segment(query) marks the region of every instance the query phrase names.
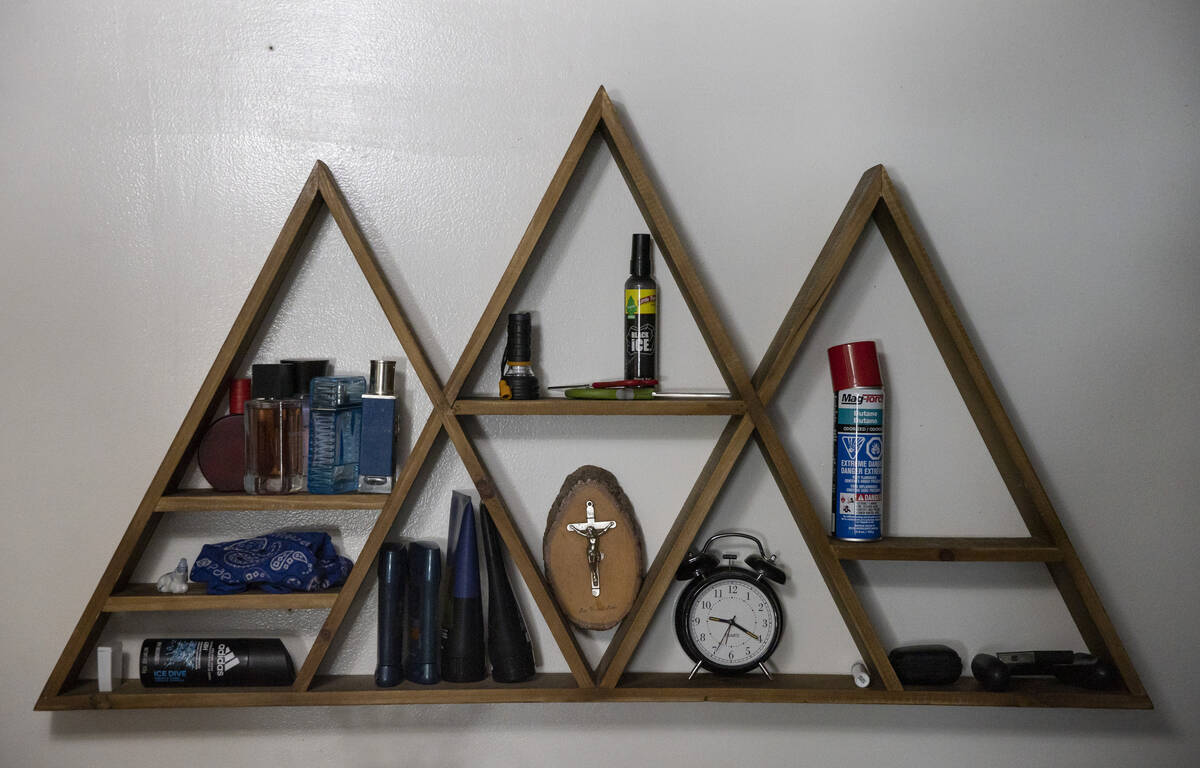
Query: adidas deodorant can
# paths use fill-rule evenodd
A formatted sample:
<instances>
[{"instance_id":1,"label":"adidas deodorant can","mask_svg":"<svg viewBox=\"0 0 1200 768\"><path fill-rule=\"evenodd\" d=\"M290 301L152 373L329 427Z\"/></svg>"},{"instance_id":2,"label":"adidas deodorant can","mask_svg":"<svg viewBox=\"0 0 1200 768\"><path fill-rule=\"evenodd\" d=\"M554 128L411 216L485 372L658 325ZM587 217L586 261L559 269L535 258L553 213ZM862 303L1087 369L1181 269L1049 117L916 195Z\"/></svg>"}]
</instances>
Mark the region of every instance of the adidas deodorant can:
<instances>
[{"instance_id":1,"label":"adidas deodorant can","mask_svg":"<svg viewBox=\"0 0 1200 768\"><path fill-rule=\"evenodd\" d=\"M281 640L262 638L235 638L231 639L147 639L142 642L139 668L141 683L147 687L195 686L275 686L290 685L294 680L293 664Z\"/></svg>"},{"instance_id":2,"label":"adidas deodorant can","mask_svg":"<svg viewBox=\"0 0 1200 768\"><path fill-rule=\"evenodd\" d=\"M837 539L851 541L873 541L882 538L884 431L884 396L875 343L871 341L861 341L828 348L828 355L835 396L834 423L832 518L832 536Z\"/></svg>"}]
</instances>

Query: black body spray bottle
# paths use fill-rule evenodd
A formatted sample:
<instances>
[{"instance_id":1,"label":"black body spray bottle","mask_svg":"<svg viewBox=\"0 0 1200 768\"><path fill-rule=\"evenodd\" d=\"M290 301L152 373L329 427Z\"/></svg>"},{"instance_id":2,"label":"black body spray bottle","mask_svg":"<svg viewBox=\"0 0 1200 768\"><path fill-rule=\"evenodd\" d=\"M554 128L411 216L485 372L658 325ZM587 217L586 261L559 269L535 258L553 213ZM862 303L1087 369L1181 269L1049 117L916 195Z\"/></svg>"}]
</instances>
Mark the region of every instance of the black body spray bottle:
<instances>
[{"instance_id":1,"label":"black body spray bottle","mask_svg":"<svg viewBox=\"0 0 1200 768\"><path fill-rule=\"evenodd\" d=\"M651 235L638 233L633 235L630 268L631 274L625 284L624 378L629 379L655 379L657 366L657 286L652 274Z\"/></svg>"}]
</instances>

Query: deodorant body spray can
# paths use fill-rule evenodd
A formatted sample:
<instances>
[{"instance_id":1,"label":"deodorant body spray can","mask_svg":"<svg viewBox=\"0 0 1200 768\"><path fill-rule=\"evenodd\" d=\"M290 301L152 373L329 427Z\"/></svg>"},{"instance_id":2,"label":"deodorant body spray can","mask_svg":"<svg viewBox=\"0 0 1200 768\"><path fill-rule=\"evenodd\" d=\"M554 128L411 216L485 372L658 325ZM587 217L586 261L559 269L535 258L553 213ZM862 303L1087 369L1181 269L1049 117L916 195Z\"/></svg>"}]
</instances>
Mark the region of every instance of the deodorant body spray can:
<instances>
[{"instance_id":1,"label":"deodorant body spray can","mask_svg":"<svg viewBox=\"0 0 1200 768\"><path fill-rule=\"evenodd\" d=\"M832 536L837 539L852 541L873 541L882 538L884 433L884 395L875 344L870 340L829 347L828 354L835 395L834 424L832 518Z\"/></svg>"},{"instance_id":2,"label":"deodorant body spray can","mask_svg":"<svg viewBox=\"0 0 1200 768\"><path fill-rule=\"evenodd\" d=\"M657 286L652 274L651 236L647 234L634 234L632 239L630 275L625 284L624 310L625 320L624 358L625 362L624 375L625 379L656 379L658 338L657 325Z\"/></svg>"},{"instance_id":3,"label":"deodorant body spray can","mask_svg":"<svg viewBox=\"0 0 1200 768\"><path fill-rule=\"evenodd\" d=\"M294 680L293 664L281 640L272 638L173 639L151 638L143 641L140 652L139 675L144 687L199 686L276 686L291 685Z\"/></svg>"}]
</instances>

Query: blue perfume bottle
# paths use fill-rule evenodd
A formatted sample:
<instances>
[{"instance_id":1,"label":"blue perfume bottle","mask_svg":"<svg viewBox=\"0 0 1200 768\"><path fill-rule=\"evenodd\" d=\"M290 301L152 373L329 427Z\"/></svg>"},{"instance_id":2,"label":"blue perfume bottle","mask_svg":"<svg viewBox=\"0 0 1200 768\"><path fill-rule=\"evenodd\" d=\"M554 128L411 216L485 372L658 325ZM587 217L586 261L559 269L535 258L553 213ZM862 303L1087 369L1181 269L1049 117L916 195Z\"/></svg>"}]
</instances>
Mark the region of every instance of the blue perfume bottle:
<instances>
[{"instance_id":1,"label":"blue perfume bottle","mask_svg":"<svg viewBox=\"0 0 1200 768\"><path fill-rule=\"evenodd\" d=\"M312 379L311 388L308 470L308 492L316 494L331 494L351 492L357 489L362 417L362 396L366 389L366 379L361 376L320 376Z\"/></svg>"},{"instance_id":2,"label":"blue perfume bottle","mask_svg":"<svg viewBox=\"0 0 1200 768\"><path fill-rule=\"evenodd\" d=\"M395 446L398 419L400 415L395 390L395 374L396 362L391 360L371 360L369 391L363 397L363 419L359 468L358 490L362 492L381 493L390 493L393 488L396 462Z\"/></svg>"}]
</instances>

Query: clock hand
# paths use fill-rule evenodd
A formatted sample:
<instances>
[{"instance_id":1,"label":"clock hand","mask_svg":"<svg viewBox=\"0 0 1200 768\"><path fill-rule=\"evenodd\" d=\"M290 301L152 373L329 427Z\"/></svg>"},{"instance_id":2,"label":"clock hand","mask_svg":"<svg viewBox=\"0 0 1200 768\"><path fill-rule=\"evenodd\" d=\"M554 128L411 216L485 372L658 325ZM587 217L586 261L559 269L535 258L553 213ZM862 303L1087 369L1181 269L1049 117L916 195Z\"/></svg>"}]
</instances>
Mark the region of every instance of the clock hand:
<instances>
[{"instance_id":1,"label":"clock hand","mask_svg":"<svg viewBox=\"0 0 1200 768\"><path fill-rule=\"evenodd\" d=\"M724 643L728 636L732 628L732 624L727 624L727 629L713 649L714 652Z\"/></svg>"},{"instance_id":2,"label":"clock hand","mask_svg":"<svg viewBox=\"0 0 1200 768\"><path fill-rule=\"evenodd\" d=\"M736 622L736 617L729 622L730 626L738 628L741 631L748 636L757 641L761 641L760 637L754 633L748 630Z\"/></svg>"},{"instance_id":3,"label":"clock hand","mask_svg":"<svg viewBox=\"0 0 1200 768\"><path fill-rule=\"evenodd\" d=\"M711 621L714 621L728 624L732 620L728 619L722 619L711 615L707 618Z\"/></svg>"}]
</instances>

